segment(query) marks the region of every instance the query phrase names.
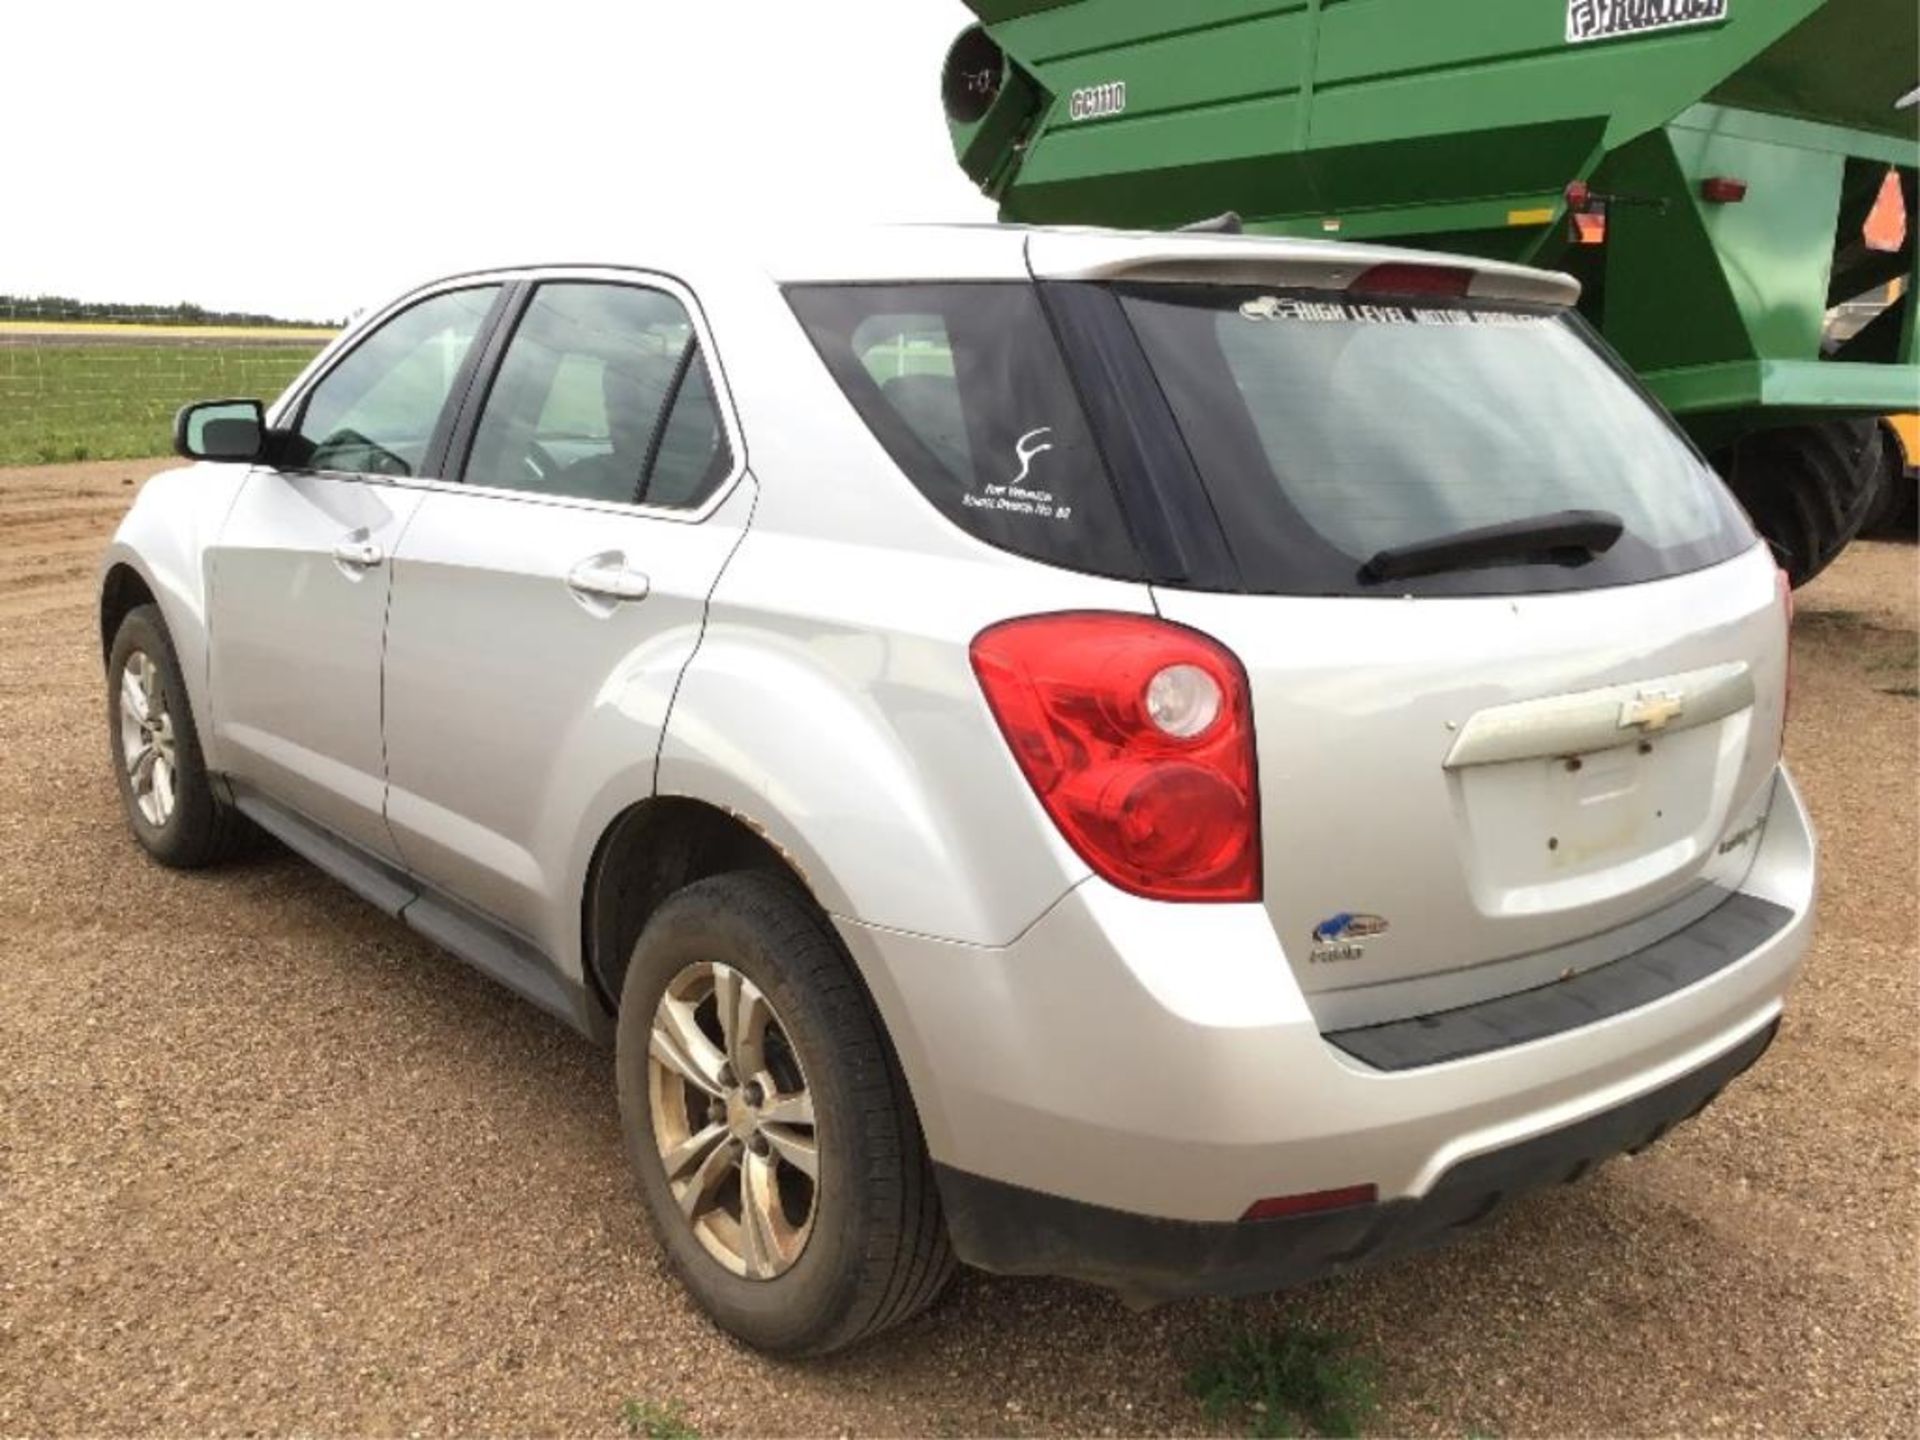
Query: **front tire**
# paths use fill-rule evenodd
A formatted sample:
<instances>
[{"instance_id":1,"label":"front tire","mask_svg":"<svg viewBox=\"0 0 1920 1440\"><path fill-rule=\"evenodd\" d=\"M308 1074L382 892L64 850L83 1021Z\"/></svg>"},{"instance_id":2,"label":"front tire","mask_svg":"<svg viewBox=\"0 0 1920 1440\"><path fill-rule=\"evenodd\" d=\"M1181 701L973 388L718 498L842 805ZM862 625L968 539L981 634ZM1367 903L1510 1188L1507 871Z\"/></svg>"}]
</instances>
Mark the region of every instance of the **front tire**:
<instances>
[{"instance_id":1,"label":"front tire","mask_svg":"<svg viewBox=\"0 0 1920 1440\"><path fill-rule=\"evenodd\" d=\"M136 607L123 618L110 650L107 671L107 718L111 756L126 819L136 839L155 860L174 868L200 868L228 857L244 845L247 823L215 789L207 773L178 659L159 610L152 604Z\"/></svg>"},{"instance_id":2,"label":"front tire","mask_svg":"<svg viewBox=\"0 0 1920 1440\"><path fill-rule=\"evenodd\" d=\"M742 872L701 880L672 895L651 917L635 948L622 989L616 1041L616 1069L623 1130L656 1238L683 1283L717 1324L756 1348L789 1356L827 1353L907 1319L932 1303L954 1269L930 1164L903 1078L870 1000L824 915L782 876Z\"/></svg>"}]
</instances>

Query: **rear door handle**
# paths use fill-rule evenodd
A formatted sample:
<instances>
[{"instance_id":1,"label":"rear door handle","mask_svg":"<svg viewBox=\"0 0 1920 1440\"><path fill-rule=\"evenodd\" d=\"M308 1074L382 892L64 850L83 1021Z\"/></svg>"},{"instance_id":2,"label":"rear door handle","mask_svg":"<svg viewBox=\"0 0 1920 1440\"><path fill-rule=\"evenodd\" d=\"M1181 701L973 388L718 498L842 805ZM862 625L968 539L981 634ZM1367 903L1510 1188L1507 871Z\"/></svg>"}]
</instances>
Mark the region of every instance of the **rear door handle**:
<instances>
[{"instance_id":1,"label":"rear door handle","mask_svg":"<svg viewBox=\"0 0 1920 1440\"><path fill-rule=\"evenodd\" d=\"M600 600L619 602L643 600L650 592L650 581L647 575L627 566L623 556L616 554L604 554L590 557L574 566L567 574L567 585L577 594Z\"/></svg>"},{"instance_id":2,"label":"rear door handle","mask_svg":"<svg viewBox=\"0 0 1920 1440\"><path fill-rule=\"evenodd\" d=\"M332 552L335 559L342 564L357 569L367 569L381 564L385 558L384 550L370 539L349 537L336 544Z\"/></svg>"}]
</instances>

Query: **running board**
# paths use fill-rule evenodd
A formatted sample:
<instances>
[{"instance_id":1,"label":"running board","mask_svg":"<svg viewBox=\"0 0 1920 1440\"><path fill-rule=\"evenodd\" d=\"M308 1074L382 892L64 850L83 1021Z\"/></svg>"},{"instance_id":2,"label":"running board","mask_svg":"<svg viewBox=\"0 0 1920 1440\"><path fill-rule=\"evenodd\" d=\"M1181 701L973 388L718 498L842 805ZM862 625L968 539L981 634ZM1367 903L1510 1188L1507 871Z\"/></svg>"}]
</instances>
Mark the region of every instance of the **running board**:
<instances>
[{"instance_id":1,"label":"running board","mask_svg":"<svg viewBox=\"0 0 1920 1440\"><path fill-rule=\"evenodd\" d=\"M410 903L419 898L419 888L397 868L239 782L228 781L235 805L246 817L296 853L388 915L399 918Z\"/></svg>"},{"instance_id":2,"label":"running board","mask_svg":"<svg viewBox=\"0 0 1920 1440\"><path fill-rule=\"evenodd\" d=\"M596 1035L587 1015L588 998L583 988L562 975L548 956L531 942L460 901L239 781L227 780L236 807L263 830L385 914L401 919L414 931L473 968L589 1037Z\"/></svg>"}]
</instances>

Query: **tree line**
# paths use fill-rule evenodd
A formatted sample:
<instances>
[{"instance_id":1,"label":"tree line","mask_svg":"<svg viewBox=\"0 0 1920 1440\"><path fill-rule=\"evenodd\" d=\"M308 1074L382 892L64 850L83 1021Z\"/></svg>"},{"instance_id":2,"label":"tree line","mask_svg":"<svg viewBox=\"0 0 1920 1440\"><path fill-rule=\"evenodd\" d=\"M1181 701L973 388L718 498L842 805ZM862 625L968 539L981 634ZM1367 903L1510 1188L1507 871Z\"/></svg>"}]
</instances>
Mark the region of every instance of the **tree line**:
<instances>
[{"instance_id":1,"label":"tree line","mask_svg":"<svg viewBox=\"0 0 1920 1440\"><path fill-rule=\"evenodd\" d=\"M188 302L165 305L89 302L62 296L20 297L0 293L0 320L90 321L189 326L286 326L338 328L341 322L328 320L295 320L253 312L213 310Z\"/></svg>"}]
</instances>

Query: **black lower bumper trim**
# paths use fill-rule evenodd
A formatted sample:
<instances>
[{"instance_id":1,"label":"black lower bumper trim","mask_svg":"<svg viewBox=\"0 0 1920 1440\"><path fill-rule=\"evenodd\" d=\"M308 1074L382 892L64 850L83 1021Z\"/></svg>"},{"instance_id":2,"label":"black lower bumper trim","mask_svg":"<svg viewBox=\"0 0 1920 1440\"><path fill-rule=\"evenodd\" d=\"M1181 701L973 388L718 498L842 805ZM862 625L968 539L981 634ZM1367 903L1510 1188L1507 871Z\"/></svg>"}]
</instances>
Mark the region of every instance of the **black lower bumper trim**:
<instances>
[{"instance_id":1,"label":"black lower bumper trim","mask_svg":"<svg viewBox=\"0 0 1920 1440\"><path fill-rule=\"evenodd\" d=\"M1514 1195L1553 1183L1574 1181L1611 1156L1644 1148L1710 1103L1729 1082L1760 1058L1777 1029L1771 1024L1730 1051L1659 1089L1566 1127L1463 1162L1449 1170L1426 1195L1316 1214L1237 1223L1198 1222L1151 1217L1045 1194L941 1165L936 1170L951 1236L961 1260L992 1272L1066 1277L1099 1284L1141 1300L1267 1292L1299 1284L1326 1274L1435 1245L1492 1216Z\"/></svg>"},{"instance_id":2,"label":"black lower bumper trim","mask_svg":"<svg viewBox=\"0 0 1920 1440\"><path fill-rule=\"evenodd\" d=\"M1784 929L1794 916L1787 908L1756 896L1736 892L1694 923L1642 949L1564 980L1451 1010L1391 1022L1328 1032L1324 1039L1376 1069L1399 1070L1441 1063L1552 1036L1597 1022L1653 1002L1697 982L1742 959Z\"/></svg>"}]
</instances>

